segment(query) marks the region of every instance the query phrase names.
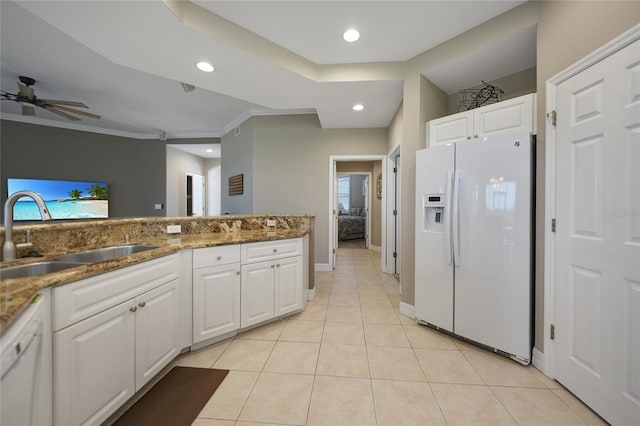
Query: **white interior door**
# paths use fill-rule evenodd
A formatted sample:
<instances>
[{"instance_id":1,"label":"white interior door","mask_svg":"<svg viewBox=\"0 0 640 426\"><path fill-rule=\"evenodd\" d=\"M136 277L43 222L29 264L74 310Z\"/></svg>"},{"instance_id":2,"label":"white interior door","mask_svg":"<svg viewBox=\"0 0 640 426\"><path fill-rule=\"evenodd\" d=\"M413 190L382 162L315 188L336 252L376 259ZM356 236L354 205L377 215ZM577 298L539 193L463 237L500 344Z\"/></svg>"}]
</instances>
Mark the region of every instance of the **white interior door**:
<instances>
[{"instance_id":1,"label":"white interior door","mask_svg":"<svg viewBox=\"0 0 640 426\"><path fill-rule=\"evenodd\" d=\"M557 227L556 234L555 375L560 382L612 424L638 424L640 418L640 41L637 41L557 86L556 106L558 119L557 130L556 211Z\"/></svg>"},{"instance_id":2,"label":"white interior door","mask_svg":"<svg viewBox=\"0 0 640 426\"><path fill-rule=\"evenodd\" d=\"M333 186L333 198L332 203L333 207L332 212L333 210L333 233L332 237L333 241L332 263L333 269L335 269L337 260L338 240L338 234L339 230L338 223L338 214L339 210L338 203L338 177L336 172L335 174L335 163L334 161Z\"/></svg>"},{"instance_id":3,"label":"white interior door","mask_svg":"<svg viewBox=\"0 0 640 426\"><path fill-rule=\"evenodd\" d=\"M204 177L200 175L186 174L186 216L203 216L205 213L205 200Z\"/></svg>"}]
</instances>

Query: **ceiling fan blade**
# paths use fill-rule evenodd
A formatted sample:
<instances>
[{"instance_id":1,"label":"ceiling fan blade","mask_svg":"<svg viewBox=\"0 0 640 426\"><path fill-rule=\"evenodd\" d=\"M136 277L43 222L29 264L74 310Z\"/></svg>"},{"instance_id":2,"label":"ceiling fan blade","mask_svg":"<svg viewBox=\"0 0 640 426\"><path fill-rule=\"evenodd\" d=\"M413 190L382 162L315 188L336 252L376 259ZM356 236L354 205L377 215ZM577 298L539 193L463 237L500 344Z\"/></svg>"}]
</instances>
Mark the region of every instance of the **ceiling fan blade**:
<instances>
[{"instance_id":1,"label":"ceiling fan blade","mask_svg":"<svg viewBox=\"0 0 640 426\"><path fill-rule=\"evenodd\" d=\"M32 116L35 115L35 109L34 107L22 106L22 115Z\"/></svg>"},{"instance_id":2,"label":"ceiling fan blade","mask_svg":"<svg viewBox=\"0 0 640 426\"><path fill-rule=\"evenodd\" d=\"M55 105L54 107L59 110L67 111L71 112L75 114L81 115L97 119L99 119L102 117L99 115L90 113L82 111L75 110L71 108L65 106L59 105Z\"/></svg>"},{"instance_id":3,"label":"ceiling fan blade","mask_svg":"<svg viewBox=\"0 0 640 426\"><path fill-rule=\"evenodd\" d=\"M42 107L51 112L59 115L70 120L76 121L80 121L80 119L64 112L58 110L51 106L46 105Z\"/></svg>"},{"instance_id":4,"label":"ceiling fan blade","mask_svg":"<svg viewBox=\"0 0 640 426\"><path fill-rule=\"evenodd\" d=\"M88 106L81 102L69 101L61 100L39 99L42 102L48 104L52 106L61 105L73 106L75 107L88 108Z\"/></svg>"}]
</instances>

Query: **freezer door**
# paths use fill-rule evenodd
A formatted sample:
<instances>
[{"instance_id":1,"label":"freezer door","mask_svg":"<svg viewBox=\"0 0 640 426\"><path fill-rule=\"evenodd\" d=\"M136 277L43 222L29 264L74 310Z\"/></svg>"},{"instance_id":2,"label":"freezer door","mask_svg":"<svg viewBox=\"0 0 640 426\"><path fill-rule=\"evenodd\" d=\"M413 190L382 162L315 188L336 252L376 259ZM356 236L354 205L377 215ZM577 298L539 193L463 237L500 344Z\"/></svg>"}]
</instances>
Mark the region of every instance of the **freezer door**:
<instances>
[{"instance_id":1,"label":"freezer door","mask_svg":"<svg viewBox=\"0 0 640 426\"><path fill-rule=\"evenodd\" d=\"M453 276L452 255L450 239L451 185L454 168L454 145L440 145L416 152L416 158L415 273L415 311L416 319L426 322L449 331L453 331Z\"/></svg>"},{"instance_id":2,"label":"freezer door","mask_svg":"<svg viewBox=\"0 0 640 426\"><path fill-rule=\"evenodd\" d=\"M484 142L465 142L457 144L456 155L456 168L458 179L458 210L459 242L455 271L455 333L475 341L517 356L528 361L531 354L531 292L532 180L532 143L529 134L495 136Z\"/></svg>"}]
</instances>

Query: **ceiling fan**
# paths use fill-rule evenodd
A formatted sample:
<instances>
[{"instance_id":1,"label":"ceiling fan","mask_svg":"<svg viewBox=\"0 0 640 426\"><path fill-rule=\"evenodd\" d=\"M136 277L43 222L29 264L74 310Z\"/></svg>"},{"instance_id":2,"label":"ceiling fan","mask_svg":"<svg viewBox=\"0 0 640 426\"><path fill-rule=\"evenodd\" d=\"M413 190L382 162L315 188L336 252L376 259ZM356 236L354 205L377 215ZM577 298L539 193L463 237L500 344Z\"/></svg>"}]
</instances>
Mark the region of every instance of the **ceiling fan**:
<instances>
[{"instance_id":1,"label":"ceiling fan","mask_svg":"<svg viewBox=\"0 0 640 426\"><path fill-rule=\"evenodd\" d=\"M51 112L73 121L80 121L81 119L68 113L99 119L102 116L82 111L69 107L82 108L88 108L88 106L81 102L45 99L40 99L35 96L33 86L37 80L24 76L19 76L18 88L19 88L18 94L9 93L5 91L1 91L0 96L6 100L11 100L17 102L22 105L22 115L35 115L35 107L41 107Z\"/></svg>"}]
</instances>

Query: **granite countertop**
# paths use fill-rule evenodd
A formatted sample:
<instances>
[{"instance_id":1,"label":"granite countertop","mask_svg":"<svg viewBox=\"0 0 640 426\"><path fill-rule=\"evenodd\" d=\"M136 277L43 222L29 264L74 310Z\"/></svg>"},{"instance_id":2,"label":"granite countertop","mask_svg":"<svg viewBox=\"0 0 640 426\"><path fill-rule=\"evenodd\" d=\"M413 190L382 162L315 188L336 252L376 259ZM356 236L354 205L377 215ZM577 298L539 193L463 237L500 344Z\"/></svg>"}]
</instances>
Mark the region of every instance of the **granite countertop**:
<instances>
[{"instance_id":1,"label":"granite countertop","mask_svg":"<svg viewBox=\"0 0 640 426\"><path fill-rule=\"evenodd\" d=\"M4 331L25 308L35 295L43 289L66 284L124 267L132 265L178 252L182 250L255 242L277 240L302 237L310 232L309 229L282 229L268 230L261 229L257 230L240 230L232 232L218 232L144 238L143 240L132 241L128 244L148 244L161 246L157 248L106 261L84 265L40 276L10 279L3 279L0 283L0 333ZM2 264L2 268L51 260L56 256L33 258L24 258ZM58 253L59 256L67 253Z\"/></svg>"}]
</instances>

